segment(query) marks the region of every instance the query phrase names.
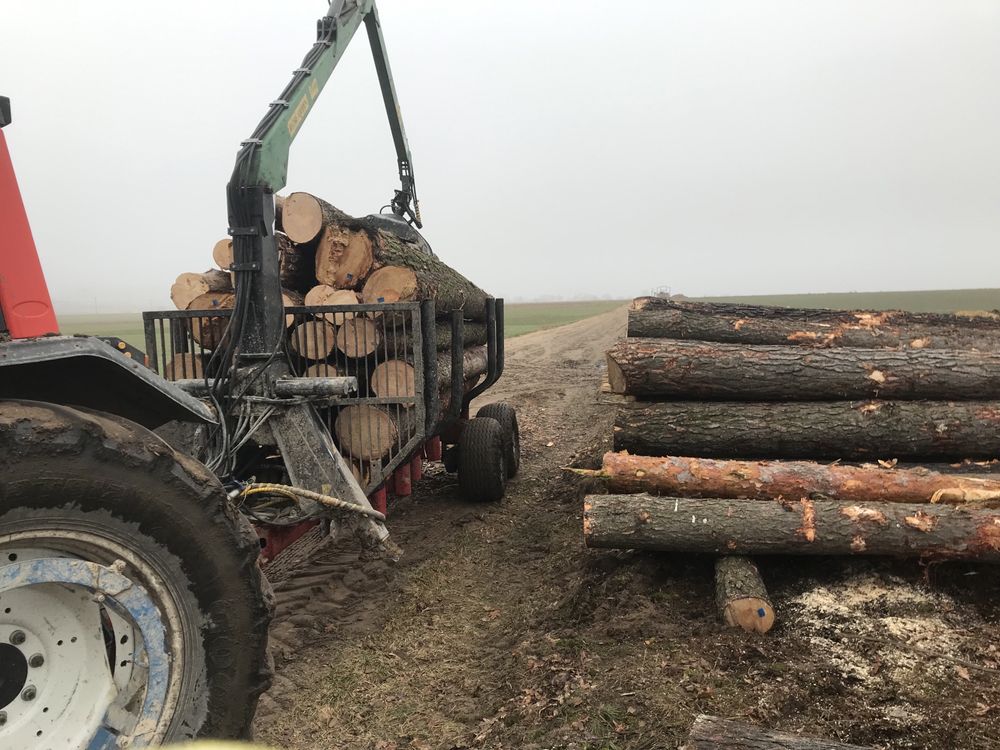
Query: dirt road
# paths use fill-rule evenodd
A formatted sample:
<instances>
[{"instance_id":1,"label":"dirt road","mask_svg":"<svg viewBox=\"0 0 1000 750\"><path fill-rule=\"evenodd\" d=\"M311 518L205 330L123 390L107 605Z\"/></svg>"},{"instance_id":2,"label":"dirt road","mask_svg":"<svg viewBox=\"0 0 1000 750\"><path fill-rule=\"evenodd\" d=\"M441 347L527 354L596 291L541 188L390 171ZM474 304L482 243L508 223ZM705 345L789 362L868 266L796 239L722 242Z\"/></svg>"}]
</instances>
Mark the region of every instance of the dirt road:
<instances>
[{"instance_id":1,"label":"dirt road","mask_svg":"<svg viewBox=\"0 0 1000 750\"><path fill-rule=\"evenodd\" d=\"M278 589L278 612L272 631L277 667L275 686L263 700L257 723L257 739L285 749L363 748L376 750L486 748L677 748L696 713L715 713L789 731L801 731L884 748L996 748L1000 731L1000 647L994 645L1000 613L1000 588L991 569L950 565L923 570L911 563L848 560L764 561L761 566L778 610L779 624L765 637L753 638L720 626L712 602L712 560L698 557L586 551L581 544L579 499L585 489L559 471L567 463L593 464L609 443L613 408L597 402L604 352L624 331L624 309L562 327L509 340L506 373L487 400L506 399L519 410L523 447L522 471L497 506L471 506L460 502L453 477L432 469L413 497L394 508L389 527L406 554L398 564L358 561L358 549L346 542L320 554L308 571Z\"/></svg>"}]
</instances>

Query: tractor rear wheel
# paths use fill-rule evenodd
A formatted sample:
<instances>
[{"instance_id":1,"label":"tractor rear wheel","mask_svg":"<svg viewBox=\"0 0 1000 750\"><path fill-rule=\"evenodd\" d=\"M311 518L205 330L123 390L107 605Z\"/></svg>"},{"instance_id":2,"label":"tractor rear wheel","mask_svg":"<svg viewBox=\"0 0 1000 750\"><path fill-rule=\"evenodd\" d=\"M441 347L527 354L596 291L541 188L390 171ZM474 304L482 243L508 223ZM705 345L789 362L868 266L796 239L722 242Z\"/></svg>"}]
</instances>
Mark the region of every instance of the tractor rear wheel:
<instances>
[{"instance_id":1,"label":"tractor rear wheel","mask_svg":"<svg viewBox=\"0 0 1000 750\"><path fill-rule=\"evenodd\" d=\"M271 679L265 643L272 606L269 588L256 563L260 544L248 523L231 507L218 480L201 464L177 452L145 428L114 416L36 402L0 401L0 671L0 747L117 748L123 740L139 746L207 737L247 738L258 698Z\"/></svg>"},{"instance_id":2,"label":"tractor rear wheel","mask_svg":"<svg viewBox=\"0 0 1000 750\"><path fill-rule=\"evenodd\" d=\"M465 500L475 502L498 502L504 496L506 485L506 461L504 433L500 423L491 418L476 417L465 424L458 442L458 476L461 493Z\"/></svg>"}]
</instances>

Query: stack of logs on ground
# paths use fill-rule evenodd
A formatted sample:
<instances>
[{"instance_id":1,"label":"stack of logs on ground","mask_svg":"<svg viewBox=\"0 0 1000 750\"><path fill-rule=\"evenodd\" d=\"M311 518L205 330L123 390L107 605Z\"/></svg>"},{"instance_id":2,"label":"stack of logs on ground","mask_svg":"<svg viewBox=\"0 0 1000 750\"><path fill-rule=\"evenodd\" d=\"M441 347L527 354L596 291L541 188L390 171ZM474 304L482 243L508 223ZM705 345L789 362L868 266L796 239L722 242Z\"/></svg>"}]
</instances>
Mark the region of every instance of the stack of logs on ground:
<instances>
[{"instance_id":1,"label":"stack of logs on ground","mask_svg":"<svg viewBox=\"0 0 1000 750\"><path fill-rule=\"evenodd\" d=\"M982 476L1000 454L1000 317L889 312L814 310L707 303L640 297L631 304L627 336L608 353L608 390L624 398L614 426L613 449L595 475L605 480L609 494L587 496L583 528L588 546L717 554L716 587L719 610L729 624L765 633L776 616L751 556L769 554L810 555L871 555L997 561L1000 554L1000 477Z\"/></svg>"},{"instance_id":2,"label":"stack of logs on ground","mask_svg":"<svg viewBox=\"0 0 1000 750\"><path fill-rule=\"evenodd\" d=\"M353 218L312 194L298 192L276 199L276 234L285 307L347 305L434 300L437 318L435 332L442 411L449 407L451 378L451 317L454 310L463 310L465 388L469 391L487 370L485 310L488 294L430 253L425 243L407 241L370 220ZM301 376L358 376L361 395L382 398L414 397L415 393L412 329L402 330L399 316L383 316L380 311L352 312L346 310L306 316L286 314L288 355ZM403 433L406 410L367 405L342 407L335 416L334 432L340 448L354 459L355 470L364 485L369 463L385 459ZM232 239L219 240L211 255L217 268L201 273L181 273L171 288L171 300L179 310L209 311L231 308L234 304ZM168 378L203 378L212 350L221 343L229 318L208 316L193 319L191 333L197 352L174 355L164 370Z\"/></svg>"}]
</instances>

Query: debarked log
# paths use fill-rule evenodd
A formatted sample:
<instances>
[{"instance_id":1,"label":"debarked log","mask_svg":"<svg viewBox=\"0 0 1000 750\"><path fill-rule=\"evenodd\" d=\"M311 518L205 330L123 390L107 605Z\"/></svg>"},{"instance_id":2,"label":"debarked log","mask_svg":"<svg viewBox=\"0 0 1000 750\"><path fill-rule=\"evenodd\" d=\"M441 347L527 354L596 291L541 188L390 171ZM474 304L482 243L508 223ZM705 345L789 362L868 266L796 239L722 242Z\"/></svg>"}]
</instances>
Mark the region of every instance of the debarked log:
<instances>
[{"instance_id":1,"label":"debarked log","mask_svg":"<svg viewBox=\"0 0 1000 750\"><path fill-rule=\"evenodd\" d=\"M583 526L586 546L718 554L864 555L1000 561L1000 515L998 511L960 506L871 502L857 503L803 498L786 501L754 501L737 499L660 497L645 495L592 495L585 498Z\"/></svg>"},{"instance_id":2,"label":"debarked log","mask_svg":"<svg viewBox=\"0 0 1000 750\"><path fill-rule=\"evenodd\" d=\"M695 497L740 498L763 500L820 496L843 501L861 502L870 501L920 503L976 504L986 507L1000 507L1000 479L944 474L922 468L905 468L868 464L861 466L819 463L811 461L745 461L671 456L655 457L609 452L604 455L601 471L573 470L577 473L605 479L610 491L618 493L642 493Z\"/></svg>"},{"instance_id":3,"label":"debarked log","mask_svg":"<svg viewBox=\"0 0 1000 750\"><path fill-rule=\"evenodd\" d=\"M695 719L686 743L681 750L871 750L871 748L845 744L826 739L814 738L791 733L766 730L747 724L707 715L698 715Z\"/></svg>"}]
</instances>

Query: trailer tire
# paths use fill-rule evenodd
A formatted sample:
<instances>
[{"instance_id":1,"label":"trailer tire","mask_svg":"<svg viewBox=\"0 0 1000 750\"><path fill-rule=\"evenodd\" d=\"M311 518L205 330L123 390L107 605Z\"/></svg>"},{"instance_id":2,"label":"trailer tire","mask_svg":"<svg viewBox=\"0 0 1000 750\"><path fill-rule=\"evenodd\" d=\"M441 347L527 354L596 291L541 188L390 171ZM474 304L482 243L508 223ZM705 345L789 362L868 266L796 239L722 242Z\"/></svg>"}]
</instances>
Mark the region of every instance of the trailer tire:
<instances>
[{"instance_id":1,"label":"trailer tire","mask_svg":"<svg viewBox=\"0 0 1000 750\"><path fill-rule=\"evenodd\" d=\"M270 684L271 664L267 652L267 631L274 604L270 588L257 563L260 542L248 521L231 506L218 479L202 464L174 450L149 430L117 416L40 402L2 401L0 411L0 549L32 547L105 566L123 560L128 577L141 585L155 604L165 627L170 660L170 684L173 696L156 720L157 744L201 738L249 738L257 699ZM0 555L0 565L11 556Z\"/></svg>"},{"instance_id":2,"label":"trailer tire","mask_svg":"<svg viewBox=\"0 0 1000 750\"><path fill-rule=\"evenodd\" d=\"M504 440L504 432L499 422L491 418L477 417L467 422L460 437L458 447L458 476L461 493L464 499L471 502L497 502L504 496L506 484L506 458Z\"/></svg>"},{"instance_id":3,"label":"trailer tire","mask_svg":"<svg viewBox=\"0 0 1000 750\"><path fill-rule=\"evenodd\" d=\"M514 407L505 402L496 402L485 405L478 410L476 417L492 418L501 424L504 434L504 442L506 475L509 480L517 475L520 462L520 441L518 421Z\"/></svg>"}]
</instances>

